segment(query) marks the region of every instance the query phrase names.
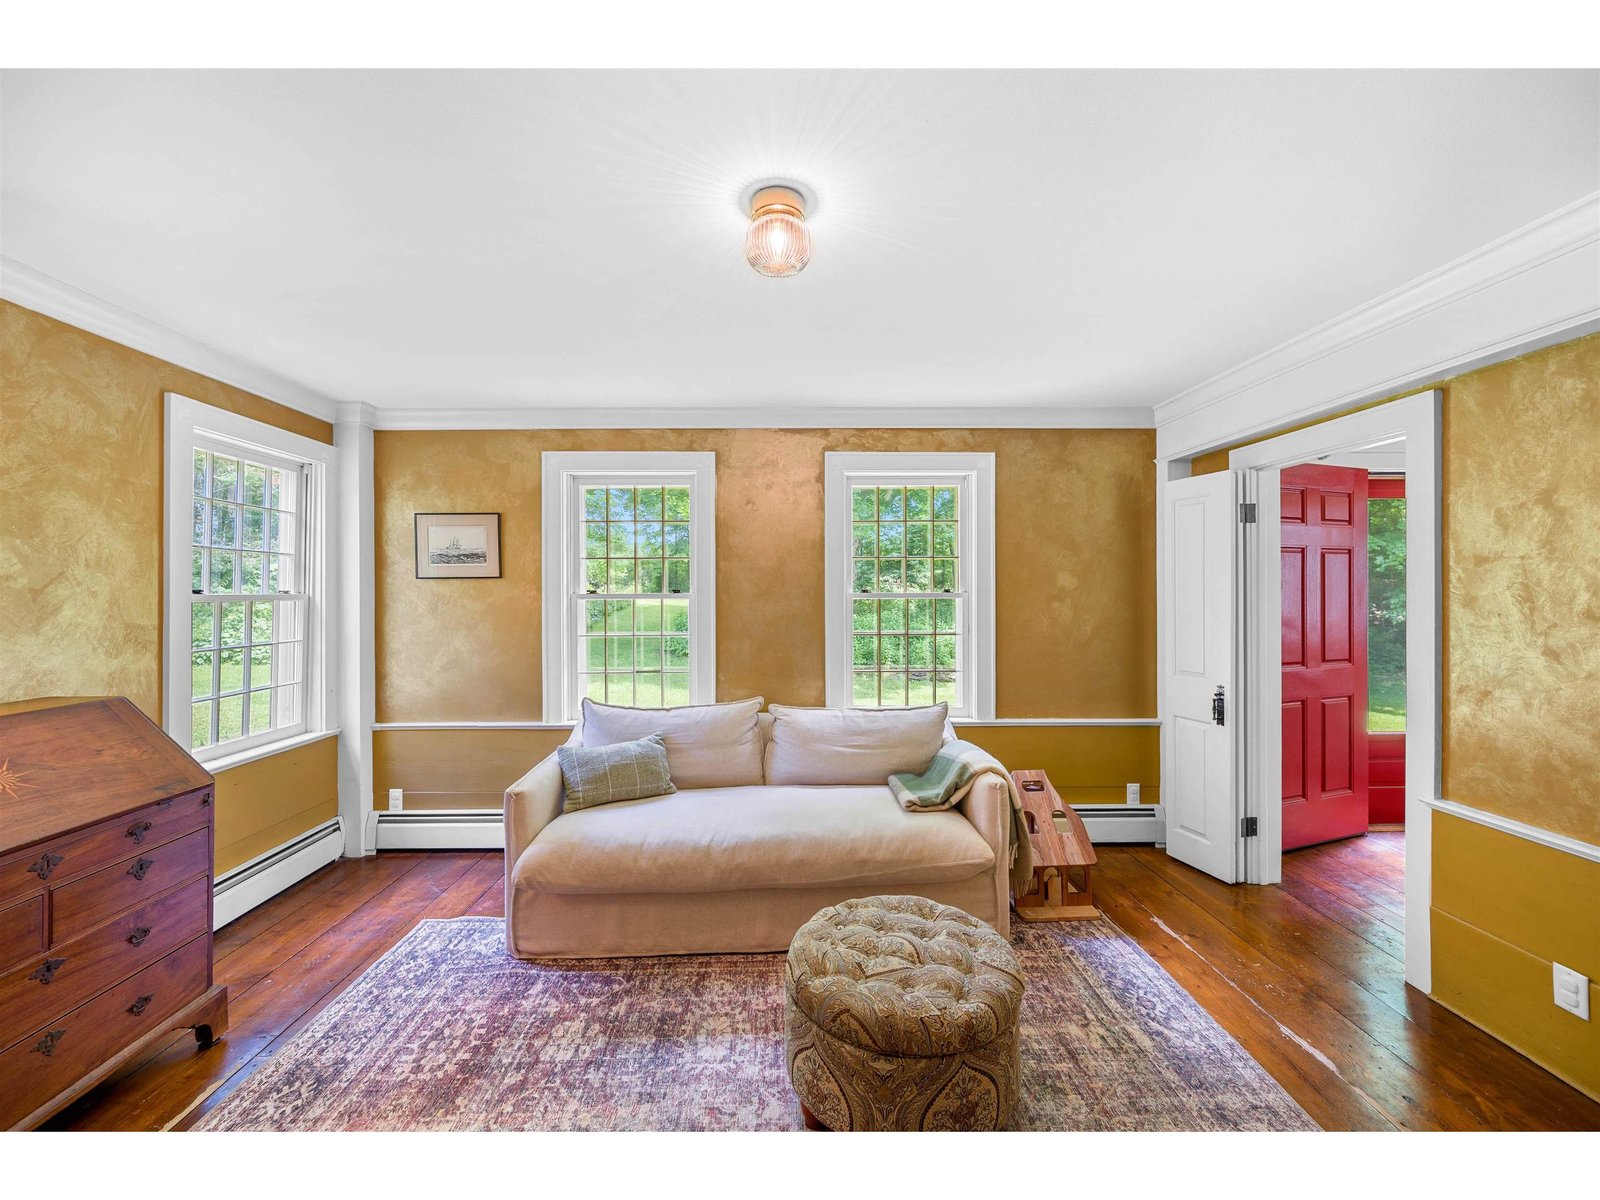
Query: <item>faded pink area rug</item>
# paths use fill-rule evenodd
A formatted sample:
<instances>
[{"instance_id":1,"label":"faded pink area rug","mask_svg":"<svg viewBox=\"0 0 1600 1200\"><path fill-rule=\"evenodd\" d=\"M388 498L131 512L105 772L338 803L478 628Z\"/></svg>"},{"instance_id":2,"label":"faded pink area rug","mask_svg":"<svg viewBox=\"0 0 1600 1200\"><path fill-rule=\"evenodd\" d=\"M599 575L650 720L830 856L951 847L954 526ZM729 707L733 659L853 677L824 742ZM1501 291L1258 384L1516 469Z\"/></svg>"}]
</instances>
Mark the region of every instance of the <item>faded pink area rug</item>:
<instances>
[{"instance_id":1,"label":"faded pink area rug","mask_svg":"<svg viewBox=\"0 0 1600 1200\"><path fill-rule=\"evenodd\" d=\"M783 957L777 954L586 960L541 965L508 957L498 917L424 921L198 1123L201 1130L785 1130L801 1128L799 1108L786 1077L783 1041ZM1284 1090L1137 944L1105 920L1020 927L1012 939L1028 978L1021 1016L1022 1095L1010 1128L1025 1130L1312 1130L1318 1127Z\"/></svg>"}]
</instances>

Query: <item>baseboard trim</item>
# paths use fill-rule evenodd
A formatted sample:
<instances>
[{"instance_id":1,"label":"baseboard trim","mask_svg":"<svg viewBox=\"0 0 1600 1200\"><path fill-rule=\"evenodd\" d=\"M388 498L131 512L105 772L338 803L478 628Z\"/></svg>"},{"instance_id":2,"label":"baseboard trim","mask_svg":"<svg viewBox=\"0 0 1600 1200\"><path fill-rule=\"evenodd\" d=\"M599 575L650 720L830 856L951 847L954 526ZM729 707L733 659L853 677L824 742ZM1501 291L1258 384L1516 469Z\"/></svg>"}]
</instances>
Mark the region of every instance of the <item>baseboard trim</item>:
<instances>
[{"instance_id":1,"label":"baseboard trim","mask_svg":"<svg viewBox=\"0 0 1600 1200\"><path fill-rule=\"evenodd\" d=\"M1094 844L1156 844L1160 839L1161 825L1158 805L1072 805Z\"/></svg>"},{"instance_id":2,"label":"baseboard trim","mask_svg":"<svg viewBox=\"0 0 1600 1200\"><path fill-rule=\"evenodd\" d=\"M219 929L328 864L342 857L344 841L341 821L334 818L218 877L213 889L213 928Z\"/></svg>"},{"instance_id":3,"label":"baseboard trim","mask_svg":"<svg viewBox=\"0 0 1600 1200\"><path fill-rule=\"evenodd\" d=\"M487 850L503 848L505 841L503 813L497 809L462 809L464 810L379 811L374 814L374 844L376 850Z\"/></svg>"}]
</instances>

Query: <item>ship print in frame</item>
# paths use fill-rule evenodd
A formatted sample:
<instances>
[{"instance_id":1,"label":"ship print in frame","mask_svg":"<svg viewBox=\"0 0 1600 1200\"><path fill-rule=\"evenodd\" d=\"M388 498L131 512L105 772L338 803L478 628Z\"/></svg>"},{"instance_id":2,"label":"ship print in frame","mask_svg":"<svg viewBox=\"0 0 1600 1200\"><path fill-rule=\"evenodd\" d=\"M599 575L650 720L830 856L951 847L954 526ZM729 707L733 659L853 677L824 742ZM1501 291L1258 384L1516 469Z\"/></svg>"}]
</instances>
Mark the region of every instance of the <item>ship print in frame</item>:
<instances>
[{"instance_id":1,"label":"ship print in frame","mask_svg":"<svg viewBox=\"0 0 1600 1200\"><path fill-rule=\"evenodd\" d=\"M455 578L500 578L500 513L415 513L415 576L420 579Z\"/></svg>"}]
</instances>

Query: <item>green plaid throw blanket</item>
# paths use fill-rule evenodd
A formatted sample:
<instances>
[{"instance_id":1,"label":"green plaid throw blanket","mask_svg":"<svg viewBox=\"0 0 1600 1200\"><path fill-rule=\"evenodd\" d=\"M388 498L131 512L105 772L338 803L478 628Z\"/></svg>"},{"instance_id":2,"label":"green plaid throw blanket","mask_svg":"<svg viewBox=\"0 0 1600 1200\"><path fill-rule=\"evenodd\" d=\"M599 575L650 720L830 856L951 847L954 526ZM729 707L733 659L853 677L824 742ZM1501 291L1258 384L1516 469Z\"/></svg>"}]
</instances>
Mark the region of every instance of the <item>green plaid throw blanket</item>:
<instances>
[{"instance_id":1,"label":"green plaid throw blanket","mask_svg":"<svg viewBox=\"0 0 1600 1200\"><path fill-rule=\"evenodd\" d=\"M978 746L956 739L942 745L926 770L919 775L906 772L890 775L888 784L897 801L908 811L939 811L951 808L960 802L980 778L991 773L1004 781L1011 804L1011 879L1014 890L1021 894L1026 891L1032 877L1032 854L1020 796L1009 773L993 756Z\"/></svg>"}]
</instances>

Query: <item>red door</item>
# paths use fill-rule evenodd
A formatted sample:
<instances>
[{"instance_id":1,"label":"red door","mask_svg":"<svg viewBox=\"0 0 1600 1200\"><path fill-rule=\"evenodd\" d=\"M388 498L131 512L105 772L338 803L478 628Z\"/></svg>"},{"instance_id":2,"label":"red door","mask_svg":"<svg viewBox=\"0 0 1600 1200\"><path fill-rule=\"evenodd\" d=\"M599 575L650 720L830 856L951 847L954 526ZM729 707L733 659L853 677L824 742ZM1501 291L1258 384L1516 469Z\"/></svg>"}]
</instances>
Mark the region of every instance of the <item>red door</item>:
<instances>
[{"instance_id":1,"label":"red door","mask_svg":"<svg viewBox=\"0 0 1600 1200\"><path fill-rule=\"evenodd\" d=\"M1367 476L1364 470L1306 465L1282 472L1283 848L1287 850L1365 833L1368 825L1367 668Z\"/></svg>"}]
</instances>

